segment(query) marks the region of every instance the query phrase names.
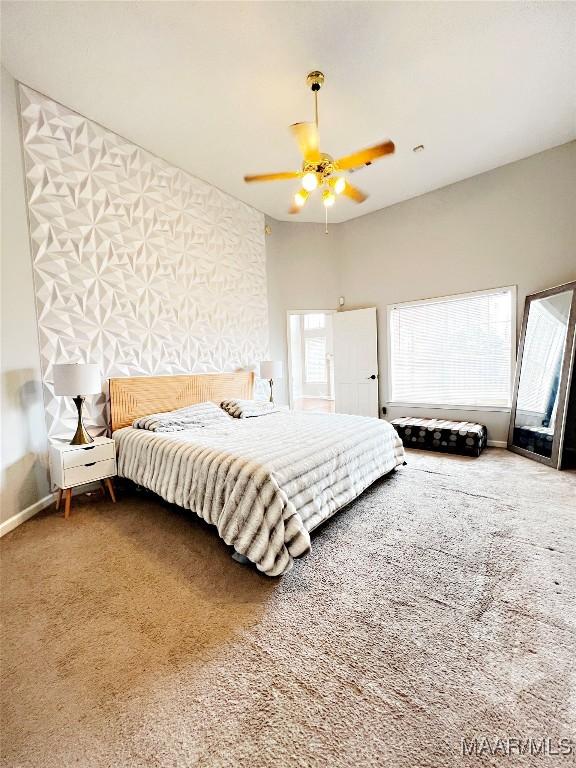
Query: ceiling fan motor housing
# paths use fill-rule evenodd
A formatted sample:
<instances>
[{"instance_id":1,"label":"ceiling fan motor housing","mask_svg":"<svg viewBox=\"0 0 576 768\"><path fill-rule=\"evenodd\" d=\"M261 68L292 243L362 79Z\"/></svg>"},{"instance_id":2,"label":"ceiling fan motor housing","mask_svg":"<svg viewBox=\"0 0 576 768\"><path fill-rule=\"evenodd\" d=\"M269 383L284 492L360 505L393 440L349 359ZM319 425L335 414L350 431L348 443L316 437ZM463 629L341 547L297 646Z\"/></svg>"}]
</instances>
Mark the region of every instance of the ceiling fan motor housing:
<instances>
[{"instance_id":1,"label":"ceiling fan motor housing","mask_svg":"<svg viewBox=\"0 0 576 768\"><path fill-rule=\"evenodd\" d=\"M338 170L334 159L329 155L325 153L321 153L321 159L317 162L305 161L303 164L302 174L310 172L317 174L319 183L320 185L326 181L332 174Z\"/></svg>"}]
</instances>

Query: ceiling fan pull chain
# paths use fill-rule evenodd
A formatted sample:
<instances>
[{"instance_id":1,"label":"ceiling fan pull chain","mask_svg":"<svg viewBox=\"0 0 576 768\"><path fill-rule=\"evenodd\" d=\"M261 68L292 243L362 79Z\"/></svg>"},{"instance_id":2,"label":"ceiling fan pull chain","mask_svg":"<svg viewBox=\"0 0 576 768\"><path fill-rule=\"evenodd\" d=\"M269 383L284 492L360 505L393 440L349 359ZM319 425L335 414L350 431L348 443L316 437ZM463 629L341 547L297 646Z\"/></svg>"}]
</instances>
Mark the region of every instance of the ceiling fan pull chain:
<instances>
[{"instance_id":1,"label":"ceiling fan pull chain","mask_svg":"<svg viewBox=\"0 0 576 768\"><path fill-rule=\"evenodd\" d=\"M329 208L325 207L325 234L328 234L328 209Z\"/></svg>"}]
</instances>

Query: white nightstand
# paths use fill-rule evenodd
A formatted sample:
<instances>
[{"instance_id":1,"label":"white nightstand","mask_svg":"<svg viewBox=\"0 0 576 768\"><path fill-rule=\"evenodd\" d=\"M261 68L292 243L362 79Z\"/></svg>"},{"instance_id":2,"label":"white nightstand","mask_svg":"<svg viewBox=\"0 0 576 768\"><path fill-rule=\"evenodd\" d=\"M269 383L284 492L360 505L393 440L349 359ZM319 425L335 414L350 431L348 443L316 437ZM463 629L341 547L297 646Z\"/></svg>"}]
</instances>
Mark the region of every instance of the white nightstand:
<instances>
[{"instance_id":1,"label":"white nightstand","mask_svg":"<svg viewBox=\"0 0 576 768\"><path fill-rule=\"evenodd\" d=\"M55 508L59 510L63 491L66 491L65 502L65 519L69 516L71 503L72 487L100 480L108 491L113 502L116 500L112 483L110 478L116 474L116 463L115 444L113 439L105 437L95 437L93 443L86 445L72 445L65 441L57 440L52 441L50 447L50 465L52 481L58 488L58 497Z\"/></svg>"}]
</instances>

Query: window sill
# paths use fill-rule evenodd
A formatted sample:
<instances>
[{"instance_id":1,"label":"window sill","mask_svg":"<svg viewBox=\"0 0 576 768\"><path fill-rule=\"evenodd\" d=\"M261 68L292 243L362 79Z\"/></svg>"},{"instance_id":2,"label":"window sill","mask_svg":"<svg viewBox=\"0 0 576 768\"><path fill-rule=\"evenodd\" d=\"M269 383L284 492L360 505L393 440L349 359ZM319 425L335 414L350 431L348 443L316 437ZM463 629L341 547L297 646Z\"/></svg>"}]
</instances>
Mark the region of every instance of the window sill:
<instances>
[{"instance_id":1,"label":"window sill","mask_svg":"<svg viewBox=\"0 0 576 768\"><path fill-rule=\"evenodd\" d=\"M501 412L510 413L510 406L470 405L448 405L424 403L396 402L387 402L386 407L401 407L412 408L433 409L449 411L454 410L459 411L482 412Z\"/></svg>"}]
</instances>

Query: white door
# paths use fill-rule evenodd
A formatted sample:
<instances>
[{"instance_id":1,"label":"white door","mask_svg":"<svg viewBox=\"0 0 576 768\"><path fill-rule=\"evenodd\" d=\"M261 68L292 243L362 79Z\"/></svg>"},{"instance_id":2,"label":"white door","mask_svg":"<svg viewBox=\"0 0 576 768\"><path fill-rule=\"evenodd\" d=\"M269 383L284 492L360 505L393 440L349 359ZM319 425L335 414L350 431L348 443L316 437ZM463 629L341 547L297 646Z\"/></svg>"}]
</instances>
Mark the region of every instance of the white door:
<instances>
[{"instance_id":1,"label":"white door","mask_svg":"<svg viewBox=\"0 0 576 768\"><path fill-rule=\"evenodd\" d=\"M335 412L378 417L378 373L376 308L337 312L333 316L334 370Z\"/></svg>"}]
</instances>

